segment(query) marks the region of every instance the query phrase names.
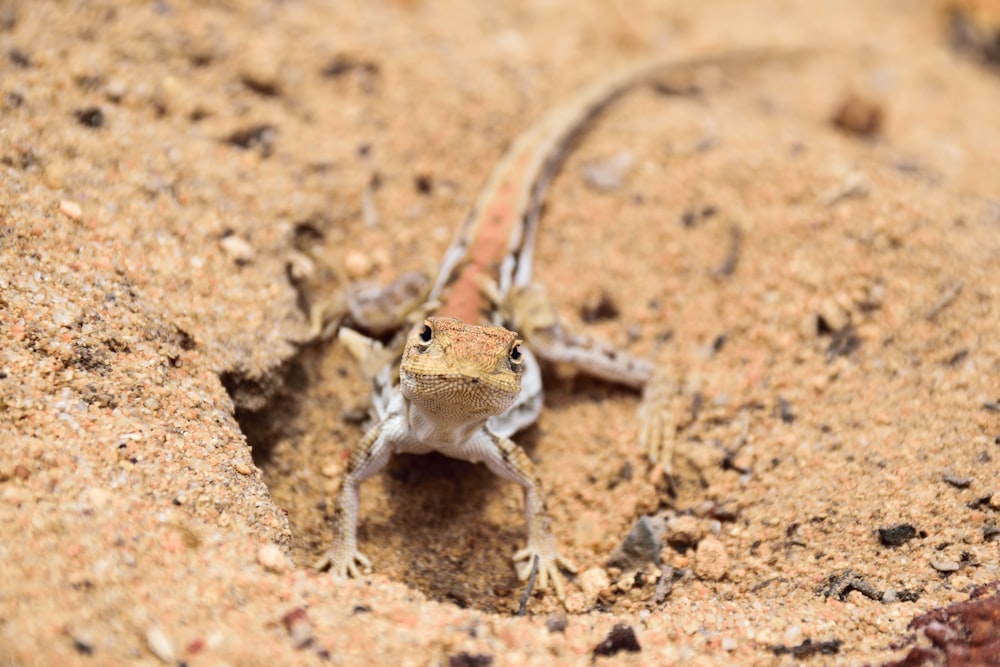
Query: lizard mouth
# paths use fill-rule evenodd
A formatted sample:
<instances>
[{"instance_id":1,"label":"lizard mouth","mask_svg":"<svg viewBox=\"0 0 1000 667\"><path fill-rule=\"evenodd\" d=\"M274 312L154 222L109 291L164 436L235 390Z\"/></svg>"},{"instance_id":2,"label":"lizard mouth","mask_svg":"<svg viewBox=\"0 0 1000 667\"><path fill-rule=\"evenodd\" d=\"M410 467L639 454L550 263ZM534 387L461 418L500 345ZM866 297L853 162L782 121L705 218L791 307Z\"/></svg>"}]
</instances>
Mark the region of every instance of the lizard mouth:
<instances>
[{"instance_id":1,"label":"lizard mouth","mask_svg":"<svg viewBox=\"0 0 1000 667\"><path fill-rule=\"evenodd\" d=\"M461 411L467 414L472 413L483 416L499 415L513 404L519 394L519 387L510 383L508 378L477 375L473 376L460 372L445 374L424 374L401 370L400 375L400 388L404 395L413 403L436 413L447 411Z\"/></svg>"}]
</instances>

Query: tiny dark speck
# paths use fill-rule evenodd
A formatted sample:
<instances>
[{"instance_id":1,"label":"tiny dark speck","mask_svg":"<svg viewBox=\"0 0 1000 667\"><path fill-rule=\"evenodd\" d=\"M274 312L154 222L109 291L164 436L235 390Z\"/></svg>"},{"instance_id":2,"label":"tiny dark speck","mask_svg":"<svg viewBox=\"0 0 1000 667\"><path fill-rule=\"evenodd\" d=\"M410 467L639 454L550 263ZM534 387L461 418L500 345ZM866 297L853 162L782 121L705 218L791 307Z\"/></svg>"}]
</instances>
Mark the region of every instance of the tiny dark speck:
<instances>
[{"instance_id":1,"label":"tiny dark speck","mask_svg":"<svg viewBox=\"0 0 1000 667\"><path fill-rule=\"evenodd\" d=\"M11 63L20 68L27 68L31 66L31 60L27 53L17 48L13 48L8 51L8 56Z\"/></svg>"},{"instance_id":2,"label":"tiny dark speck","mask_svg":"<svg viewBox=\"0 0 1000 667\"><path fill-rule=\"evenodd\" d=\"M433 181L431 177L427 175L418 175L415 179L414 184L418 193L425 195L431 194L433 190Z\"/></svg>"},{"instance_id":3,"label":"tiny dark speck","mask_svg":"<svg viewBox=\"0 0 1000 667\"><path fill-rule=\"evenodd\" d=\"M465 651L450 656L448 661L449 667L489 667L493 664L493 660L492 656L481 654L471 654Z\"/></svg>"},{"instance_id":4,"label":"tiny dark speck","mask_svg":"<svg viewBox=\"0 0 1000 667\"><path fill-rule=\"evenodd\" d=\"M87 127L96 129L104 126L105 122L104 114L99 107L87 107L89 108L80 109L75 112L76 119L83 125Z\"/></svg>"},{"instance_id":5,"label":"tiny dark speck","mask_svg":"<svg viewBox=\"0 0 1000 667\"><path fill-rule=\"evenodd\" d=\"M93 646L89 643L83 640L79 639L74 639L73 645L75 650L82 655L92 655L94 652Z\"/></svg>"},{"instance_id":6,"label":"tiny dark speck","mask_svg":"<svg viewBox=\"0 0 1000 667\"><path fill-rule=\"evenodd\" d=\"M791 408L791 404L785 399L779 397L779 414L783 423L791 423L795 421L795 416Z\"/></svg>"}]
</instances>

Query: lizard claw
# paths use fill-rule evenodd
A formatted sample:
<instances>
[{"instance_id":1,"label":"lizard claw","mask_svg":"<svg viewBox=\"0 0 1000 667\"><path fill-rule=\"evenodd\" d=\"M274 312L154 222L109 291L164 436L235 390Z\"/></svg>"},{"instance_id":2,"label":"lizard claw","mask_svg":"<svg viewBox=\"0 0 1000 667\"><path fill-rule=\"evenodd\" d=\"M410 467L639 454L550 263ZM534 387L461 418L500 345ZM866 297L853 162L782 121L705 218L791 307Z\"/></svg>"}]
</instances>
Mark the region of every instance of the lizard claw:
<instances>
[{"instance_id":1,"label":"lizard claw","mask_svg":"<svg viewBox=\"0 0 1000 667\"><path fill-rule=\"evenodd\" d=\"M521 581L528 579L531 573L535 556L538 560L537 586L538 590L547 590L550 577L559 600L565 601L565 579L560 571L560 567L571 573L576 573L577 569L574 563L557 552L553 548L539 549L529 546L517 552L513 557L517 574Z\"/></svg>"},{"instance_id":2,"label":"lizard claw","mask_svg":"<svg viewBox=\"0 0 1000 667\"><path fill-rule=\"evenodd\" d=\"M328 566L330 574L335 578L359 578L363 573L359 565L367 571L372 570L371 561L355 548L336 548L329 551L317 565L318 569L322 569Z\"/></svg>"},{"instance_id":3,"label":"lizard claw","mask_svg":"<svg viewBox=\"0 0 1000 667\"><path fill-rule=\"evenodd\" d=\"M673 417L672 398L674 391L674 384L664 369L657 367L644 389L639 411L640 430L639 439L651 463L662 465L668 477L672 471L673 458L676 441L676 429Z\"/></svg>"}]
</instances>

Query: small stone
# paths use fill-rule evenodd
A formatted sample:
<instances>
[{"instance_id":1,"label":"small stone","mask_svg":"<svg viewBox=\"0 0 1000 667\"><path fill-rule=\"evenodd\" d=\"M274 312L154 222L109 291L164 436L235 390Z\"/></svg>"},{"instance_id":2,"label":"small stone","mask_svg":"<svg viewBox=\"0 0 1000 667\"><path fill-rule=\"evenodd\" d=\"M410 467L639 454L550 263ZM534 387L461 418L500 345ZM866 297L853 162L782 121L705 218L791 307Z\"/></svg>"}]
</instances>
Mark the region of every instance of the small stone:
<instances>
[{"instance_id":1,"label":"small stone","mask_svg":"<svg viewBox=\"0 0 1000 667\"><path fill-rule=\"evenodd\" d=\"M892 547L898 547L913 539L917 536L917 531L915 527L909 524L897 524L887 527L879 527L878 532L880 541L883 546Z\"/></svg>"},{"instance_id":2,"label":"small stone","mask_svg":"<svg viewBox=\"0 0 1000 667\"><path fill-rule=\"evenodd\" d=\"M273 544L268 544L263 546L259 549L257 554L259 563L267 570L278 574L282 573L288 570L290 566L288 559L279 547Z\"/></svg>"},{"instance_id":3,"label":"small stone","mask_svg":"<svg viewBox=\"0 0 1000 667\"><path fill-rule=\"evenodd\" d=\"M833 124L838 128L846 132L862 137L872 137L880 132L883 120L883 109L881 104L874 100L855 93L847 95L842 99L832 117Z\"/></svg>"},{"instance_id":4,"label":"small stone","mask_svg":"<svg viewBox=\"0 0 1000 667\"><path fill-rule=\"evenodd\" d=\"M565 613L552 613L546 619L546 628L551 633L559 632L563 634L568 626L568 619Z\"/></svg>"},{"instance_id":5,"label":"small stone","mask_svg":"<svg viewBox=\"0 0 1000 667\"><path fill-rule=\"evenodd\" d=\"M791 625L786 628L783 635L784 643L790 645L796 644L800 642L803 634L801 626L797 625Z\"/></svg>"},{"instance_id":6,"label":"small stone","mask_svg":"<svg viewBox=\"0 0 1000 667\"><path fill-rule=\"evenodd\" d=\"M244 265L248 264L254 259L255 251L252 245L246 239L234 234L229 234L220 239L220 245L224 253L233 261L238 265Z\"/></svg>"},{"instance_id":7,"label":"small stone","mask_svg":"<svg viewBox=\"0 0 1000 667\"><path fill-rule=\"evenodd\" d=\"M606 571L602 568L592 568L583 572L579 577L578 581L581 589L584 595L588 606L593 606L596 602L602 590L610 587L610 579Z\"/></svg>"},{"instance_id":8,"label":"small stone","mask_svg":"<svg viewBox=\"0 0 1000 667\"><path fill-rule=\"evenodd\" d=\"M694 558L693 570L699 578L711 581L720 581L725 577L730 565L728 555L722 542L712 536L707 536L698 543Z\"/></svg>"},{"instance_id":9,"label":"small stone","mask_svg":"<svg viewBox=\"0 0 1000 667\"><path fill-rule=\"evenodd\" d=\"M61 213L73 220L78 221L82 218L82 208L80 204L71 200L61 200L59 203L59 209Z\"/></svg>"},{"instance_id":10,"label":"small stone","mask_svg":"<svg viewBox=\"0 0 1000 667\"><path fill-rule=\"evenodd\" d=\"M824 331L836 332L844 330L850 323L850 313L845 310L835 299L828 298L821 304L818 312L818 316L821 320L820 331Z\"/></svg>"},{"instance_id":11,"label":"small stone","mask_svg":"<svg viewBox=\"0 0 1000 667\"><path fill-rule=\"evenodd\" d=\"M967 488L971 485L972 479L971 477L962 477L949 472L944 474L942 477L943 481L957 488Z\"/></svg>"},{"instance_id":12,"label":"small stone","mask_svg":"<svg viewBox=\"0 0 1000 667\"><path fill-rule=\"evenodd\" d=\"M881 602L884 604L890 604L896 602L898 599L898 595L896 591L891 588L887 588L882 595Z\"/></svg>"},{"instance_id":13,"label":"small stone","mask_svg":"<svg viewBox=\"0 0 1000 667\"><path fill-rule=\"evenodd\" d=\"M358 279L367 275L372 270L372 262L368 255L362 252L355 250L348 252L345 258L345 269L351 279Z\"/></svg>"},{"instance_id":14,"label":"small stone","mask_svg":"<svg viewBox=\"0 0 1000 667\"><path fill-rule=\"evenodd\" d=\"M238 473L243 475L247 475L251 474L251 470L249 466L244 463L240 462L235 464L235 469Z\"/></svg>"},{"instance_id":15,"label":"small stone","mask_svg":"<svg viewBox=\"0 0 1000 667\"><path fill-rule=\"evenodd\" d=\"M240 75L244 83L254 91L267 95L279 95L282 87L282 66L276 50L266 43L260 42L245 51L240 62Z\"/></svg>"},{"instance_id":16,"label":"small stone","mask_svg":"<svg viewBox=\"0 0 1000 667\"><path fill-rule=\"evenodd\" d=\"M611 555L605 565L618 567L624 570L639 568L651 562L659 566L661 545L660 537L654 529L649 516L643 516L635 523L623 542Z\"/></svg>"},{"instance_id":17,"label":"small stone","mask_svg":"<svg viewBox=\"0 0 1000 667\"><path fill-rule=\"evenodd\" d=\"M932 560L931 563L932 568L941 573L951 573L959 570L961 566L959 562L948 560Z\"/></svg>"},{"instance_id":18,"label":"small stone","mask_svg":"<svg viewBox=\"0 0 1000 667\"><path fill-rule=\"evenodd\" d=\"M472 654L465 651L449 656L448 667L491 667L493 664L493 657L486 654Z\"/></svg>"},{"instance_id":19,"label":"small stone","mask_svg":"<svg viewBox=\"0 0 1000 667\"><path fill-rule=\"evenodd\" d=\"M165 664L174 664L176 660L172 644L163 631L159 626L153 625L148 628L146 632L146 641L149 648L152 653Z\"/></svg>"},{"instance_id":20,"label":"small stone","mask_svg":"<svg viewBox=\"0 0 1000 667\"><path fill-rule=\"evenodd\" d=\"M43 180L47 186L53 190L58 190L63 188L66 184L68 169L67 165L58 159L54 159L43 166ZM60 210L63 208L60 204Z\"/></svg>"},{"instance_id":21,"label":"small stone","mask_svg":"<svg viewBox=\"0 0 1000 667\"><path fill-rule=\"evenodd\" d=\"M635 160L634 156L629 151L623 151L605 159L591 162L584 165L583 170L584 179L588 186L598 191L611 192L621 188L627 175Z\"/></svg>"},{"instance_id":22,"label":"small stone","mask_svg":"<svg viewBox=\"0 0 1000 667\"><path fill-rule=\"evenodd\" d=\"M576 615L583 614L594 605L590 604L588 606L587 600L583 593L578 591L574 591L567 595L567 598L565 602L565 608L567 612Z\"/></svg>"},{"instance_id":23,"label":"small stone","mask_svg":"<svg viewBox=\"0 0 1000 667\"><path fill-rule=\"evenodd\" d=\"M669 544L679 547L689 547L697 544L704 534L704 531L699 521L695 517L688 515L681 515L667 522L667 540Z\"/></svg>"},{"instance_id":24,"label":"small stone","mask_svg":"<svg viewBox=\"0 0 1000 667\"><path fill-rule=\"evenodd\" d=\"M281 620L292 641L294 647L300 649L309 646L313 640L313 631L306 610L300 607L285 614Z\"/></svg>"},{"instance_id":25,"label":"small stone","mask_svg":"<svg viewBox=\"0 0 1000 667\"><path fill-rule=\"evenodd\" d=\"M111 101L117 103L123 99L127 91L127 88L125 83L119 79L111 79L106 85L104 91L105 96Z\"/></svg>"},{"instance_id":26,"label":"small stone","mask_svg":"<svg viewBox=\"0 0 1000 667\"><path fill-rule=\"evenodd\" d=\"M604 640L594 648L593 652L594 656L612 656L622 651L631 652L640 652L641 648L634 631L632 627L623 623L615 625Z\"/></svg>"},{"instance_id":27,"label":"small stone","mask_svg":"<svg viewBox=\"0 0 1000 667\"><path fill-rule=\"evenodd\" d=\"M321 474L326 477L331 478L338 478L341 476L343 469L341 462L335 459L331 459L321 467Z\"/></svg>"},{"instance_id":28,"label":"small stone","mask_svg":"<svg viewBox=\"0 0 1000 667\"><path fill-rule=\"evenodd\" d=\"M52 310L52 322L59 327L69 327L80 316L80 312L71 304L65 304Z\"/></svg>"}]
</instances>

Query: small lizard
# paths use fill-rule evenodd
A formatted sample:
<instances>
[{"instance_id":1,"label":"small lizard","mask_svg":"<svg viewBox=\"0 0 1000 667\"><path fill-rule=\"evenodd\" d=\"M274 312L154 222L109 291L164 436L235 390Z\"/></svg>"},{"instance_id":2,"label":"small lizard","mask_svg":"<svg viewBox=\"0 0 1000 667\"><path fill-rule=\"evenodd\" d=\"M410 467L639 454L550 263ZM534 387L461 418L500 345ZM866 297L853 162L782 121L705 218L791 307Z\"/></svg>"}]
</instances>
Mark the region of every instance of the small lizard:
<instances>
[{"instance_id":1,"label":"small lizard","mask_svg":"<svg viewBox=\"0 0 1000 667\"><path fill-rule=\"evenodd\" d=\"M400 327L405 331L385 346L343 326L339 337L361 361L364 373L373 381L373 406L377 421L351 455L335 507L334 544L325 558L335 576L356 576L371 562L358 551L356 535L359 485L385 465L392 452L421 454L432 451L474 462L483 462L498 476L519 483L524 490L528 545L513 556L520 579L526 579L537 559L539 590L546 590L550 579L560 600L565 598L565 583L559 567L574 573L576 567L559 553L549 527L541 485L530 459L508 437L534 422L542 406L541 375L533 352L545 359L574 366L588 375L637 388L645 387L640 434L653 461L660 457L669 472L674 432L670 411L664 408L666 383L651 382L653 364L595 339L567 333L542 289L531 281L532 259L542 196L572 144L596 116L622 93L665 72L709 64L741 63L756 59L756 54L737 54L720 59L681 62L654 60L629 68L589 87L554 108L515 140L493 171L472 210L447 251L433 286L408 273L381 292L370 286L349 289L332 310L319 303L310 312L315 335L346 322L376 335ZM503 323L521 332L528 345L522 345L516 334L498 325Z\"/></svg>"},{"instance_id":2,"label":"small lizard","mask_svg":"<svg viewBox=\"0 0 1000 667\"><path fill-rule=\"evenodd\" d=\"M392 452L423 454L432 451L476 463L483 462L494 474L523 486L528 532L528 545L514 555L520 578L526 578L536 557L539 563L538 583L543 590L551 577L560 600L566 596L559 566L575 572L575 566L558 552L549 528L541 484L529 458L514 442L486 427L488 420L507 411L519 398L526 355L516 334L502 327L472 325L451 317L430 317L410 333L400 362L398 390L392 396L377 425L369 431L351 457L337 503L335 545L328 555L334 573L359 576L358 563L370 568L370 561L357 550L356 533L358 486L385 465Z\"/></svg>"}]
</instances>

